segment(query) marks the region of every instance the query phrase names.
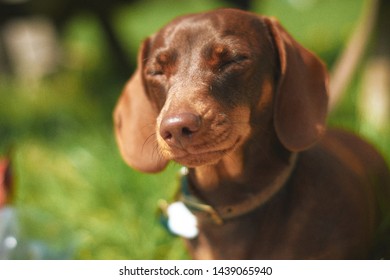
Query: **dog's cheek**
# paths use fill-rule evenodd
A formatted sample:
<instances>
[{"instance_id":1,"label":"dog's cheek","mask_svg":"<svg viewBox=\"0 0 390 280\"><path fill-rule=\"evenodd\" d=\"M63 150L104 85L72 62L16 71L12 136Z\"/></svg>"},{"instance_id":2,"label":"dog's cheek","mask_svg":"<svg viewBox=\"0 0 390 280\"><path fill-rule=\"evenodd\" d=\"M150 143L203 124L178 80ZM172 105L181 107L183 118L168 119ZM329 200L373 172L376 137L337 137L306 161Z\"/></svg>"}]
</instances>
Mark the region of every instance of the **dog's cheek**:
<instances>
[{"instance_id":1,"label":"dog's cheek","mask_svg":"<svg viewBox=\"0 0 390 280\"><path fill-rule=\"evenodd\" d=\"M274 92L273 84L272 80L269 78L265 78L263 84L262 84L257 103L252 105L256 105L256 106L255 110L260 113L265 112L272 105L273 99L273 90Z\"/></svg>"},{"instance_id":2,"label":"dog's cheek","mask_svg":"<svg viewBox=\"0 0 390 280\"><path fill-rule=\"evenodd\" d=\"M261 82L257 75L254 75L254 71L253 67L249 67L242 71L230 72L219 75L214 78L212 82L212 91L210 91L211 95L219 102L225 106L229 107L231 109L237 106L244 106L247 104L253 104L253 98L260 86Z\"/></svg>"},{"instance_id":3,"label":"dog's cheek","mask_svg":"<svg viewBox=\"0 0 390 280\"><path fill-rule=\"evenodd\" d=\"M251 133L252 129L250 123L250 119L251 111L249 106L242 105L244 106L238 106L234 109L232 111L230 118L235 121L233 123L233 128L236 134L241 136L240 137L240 141L239 145L241 145L247 140Z\"/></svg>"},{"instance_id":4,"label":"dog's cheek","mask_svg":"<svg viewBox=\"0 0 390 280\"><path fill-rule=\"evenodd\" d=\"M213 81L212 85L209 92L214 99L219 103L225 107L232 108L238 104L242 104L243 95L241 93L237 80L231 77L227 76L225 77L219 77Z\"/></svg>"}]
</instances>

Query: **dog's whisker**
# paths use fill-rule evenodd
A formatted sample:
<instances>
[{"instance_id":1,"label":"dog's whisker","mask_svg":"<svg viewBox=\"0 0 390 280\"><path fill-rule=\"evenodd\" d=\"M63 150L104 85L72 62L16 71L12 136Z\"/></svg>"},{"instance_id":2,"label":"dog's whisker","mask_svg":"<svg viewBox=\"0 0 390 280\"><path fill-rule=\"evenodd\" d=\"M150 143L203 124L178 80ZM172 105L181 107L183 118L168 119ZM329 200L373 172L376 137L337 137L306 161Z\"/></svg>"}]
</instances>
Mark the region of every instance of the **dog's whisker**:
<instances>
[{"instance_id":1,"label":"dog's whisker","mask_svg":"<svg viewBox=\"0 0 390 280\"><path fill-rule=\"evenodd\" d=\"M149 144L153 145L152 155L153 159L155 156L159 162L164 161L162 160L166 160L165 159L162 152L160 146L159 148L158 142L155 136L156 134L157 133L153 133L145 140L144 145L145 146L148 142L152 141L154 142Z\"/></svg>"},{"instance_id":2,"label":"dog's whisker","mask_svg":"<svg viewBox=\"0 0 390 280\"><path fill-rule=\"evenodd\" d=\"M235 160L231 155L229 152L225 151L223 151L223 156L232 160L232 162L235 162Z\"/></svg>"},{"instance_id":3,"label":"dog's whisker","mask_svg":"<svg viewBox=\"0 0 390 280\"><path fill-rule=\"evenodd\" d=\"M156 156L159 161L165 160L164 159L163 153L161 149L162 148L158 145L158 141L156 140L154 140L153 151L153 157Z\"/></svg>"},{"instance_id":4,"label":"dog's whisker","mask_svg":"<svg viewBox=\"0 0 390 280\"><path fill-rule=\"evenodd\" d=\"M145 147L148 143L149 141L153 141L154 138L153 138L156 134L157 133L152 133L151 135L146 138L143 144L141 151L143 151Z\"/></svg>"}]
</instances>

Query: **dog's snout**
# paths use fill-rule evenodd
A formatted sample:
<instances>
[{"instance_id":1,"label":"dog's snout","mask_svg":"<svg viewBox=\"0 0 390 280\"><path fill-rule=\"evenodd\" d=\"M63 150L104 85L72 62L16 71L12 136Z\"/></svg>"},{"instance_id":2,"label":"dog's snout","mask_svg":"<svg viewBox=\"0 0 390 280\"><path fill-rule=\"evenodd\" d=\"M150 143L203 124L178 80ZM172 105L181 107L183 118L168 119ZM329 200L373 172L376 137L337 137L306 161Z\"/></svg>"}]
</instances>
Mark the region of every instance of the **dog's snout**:
<instances>
[{"instance_id":1,"label":"dog's snout","mask_svg":"<svg viewBox=\"0 0 390 280\"><path fill-rule=\"evenodd\" d=\"M201 128L201 120L200 116L190 113L182 113L180 114L172 115L164 118L161 123L160 128L160 134L163 139L167 142L171 143L175 143L177 142L183 144L183 141L190 139L193 135L195 133Z\"/></svg>"}]
</instances>

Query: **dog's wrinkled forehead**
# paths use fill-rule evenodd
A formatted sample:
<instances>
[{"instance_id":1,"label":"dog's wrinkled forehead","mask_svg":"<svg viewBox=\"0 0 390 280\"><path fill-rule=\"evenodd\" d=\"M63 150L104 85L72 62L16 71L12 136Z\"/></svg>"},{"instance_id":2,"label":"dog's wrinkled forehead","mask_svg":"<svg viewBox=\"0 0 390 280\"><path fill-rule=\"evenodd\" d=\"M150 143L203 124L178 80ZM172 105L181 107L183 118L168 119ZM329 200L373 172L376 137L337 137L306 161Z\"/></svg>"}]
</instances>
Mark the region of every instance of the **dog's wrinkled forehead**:
<instances>
[{"instance_id":1,"label":"dog's wrinkled forehead","mask_svg":"<svg viewBox=\"0 0 390 280\"><path fill-rule=\"evenodd\" d=\"M168 24L157 33L153 41L153 48L180 48L180 49L197 47L201 44L214 43L220 43L232 46L238 45L252 49L263 41L267 41L268 37L263 23L259 17L252 14L236 10L226 11L217 10L208 13L189 15L177 18Z\"/></svg>"}]
</instances>

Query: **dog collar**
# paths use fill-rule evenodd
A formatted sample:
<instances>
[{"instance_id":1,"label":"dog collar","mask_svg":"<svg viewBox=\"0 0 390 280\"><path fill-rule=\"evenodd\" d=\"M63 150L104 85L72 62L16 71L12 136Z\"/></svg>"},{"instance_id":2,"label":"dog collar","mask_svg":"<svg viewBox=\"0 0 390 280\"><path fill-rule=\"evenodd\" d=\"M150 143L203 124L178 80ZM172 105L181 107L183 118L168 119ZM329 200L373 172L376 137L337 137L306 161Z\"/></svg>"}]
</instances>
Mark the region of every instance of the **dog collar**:
<instances>
[{"instance_id":1,"label":"dog collar","mask_svg":"<svg viewBox=\"0 0 390 280\"><path fill-rule=\"evenodd\" d=\"M290 158L290 163L272 183L263 191L258 193L254 193L246 199L237 203L225 206L213 206L207 203L195 195L190 190L190 182L188 176L188 172L187 168L182 168L180 182L181 180L181 190L177 199L183 202L193 213L202 213L209 217L216 225L222 225L226 220L238 217L249 213L260 207L281 189L285 185L294 169L297 158L297 153L293 153Z\"/></svg>"},{"instance_id":2,"label":"dog collar","mask_svg":"<svg viewBox=\"0 0 390 280\"><path fill-rule=\"evenodd\" d=\"M223 225L223 218L213 207L197 197L190 192L190 185L188 175L188 170L185 166L180 171L180 189L181 191L178 196L178 200L184 203L187 207L189 209L194 212L199 212L207 214L211 218L215 224L219 225Z\"/></svg>"},{"instance_id":3,"label":"dog collar","mask_svg":"<svg viewBox=\"0 0 390 280\"><path fill-rule=\"evenodd\" d=\"M163 225L172 233L187 238L193 238L197 236L198 232L198 217L200 215L209 219L216 225L223 225L225 221L250 213L261 206L281 189L286 183L294 169L298 155L295 152L290 158L290 163L266 190L259 193L255 193L247 199L241 202L227 206L215 207L207 203L192 193L190 183L188 176L188 169L184 166L180 171L180 187L173 203L169 204L165 201L161 200L159 204L160 212L160 218Z\"/></svg>"},{"instance_id":4,"label":"dog collar","mask_svg":"<svg viewBox=\"0 0 390 280\"><path fill-rule=\"evenodd\" d=\"M189 239L196 238L199 232L198 225L198 219L197 215L204 214L211 218L214 223L218 225L223 225L223 220L213 207L207 204L190 193L188 175L188 170L186 167L182 167L179 174L180 186L179 190L175 196L175 202L169 203L165 200L160 200L158 204L159 219L164 228L171 234Z\"/></svg>"}]
</instances>

